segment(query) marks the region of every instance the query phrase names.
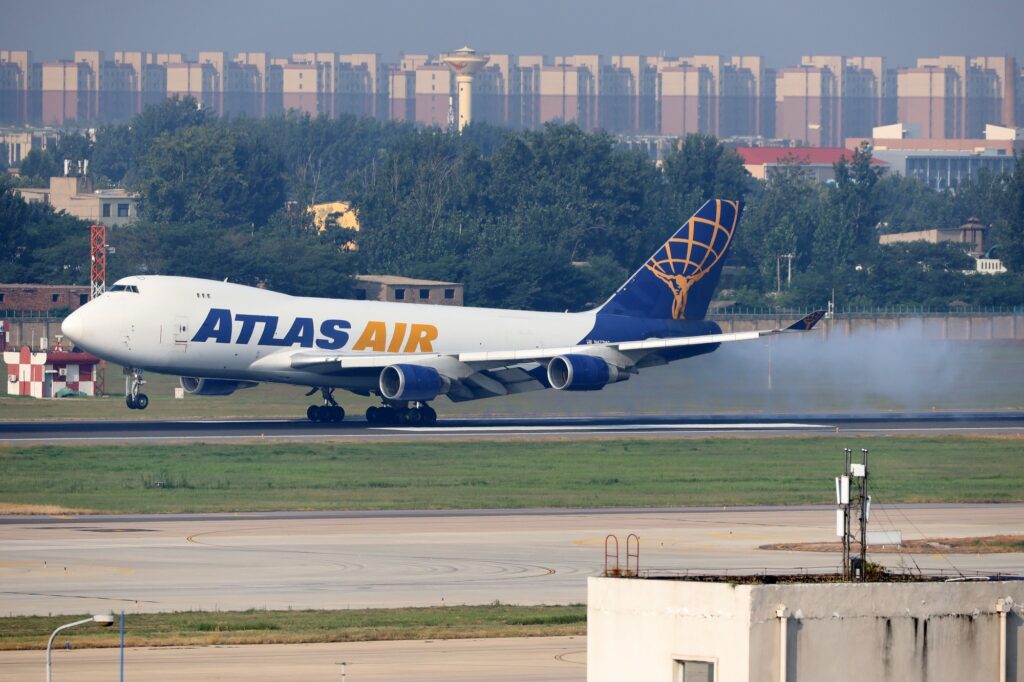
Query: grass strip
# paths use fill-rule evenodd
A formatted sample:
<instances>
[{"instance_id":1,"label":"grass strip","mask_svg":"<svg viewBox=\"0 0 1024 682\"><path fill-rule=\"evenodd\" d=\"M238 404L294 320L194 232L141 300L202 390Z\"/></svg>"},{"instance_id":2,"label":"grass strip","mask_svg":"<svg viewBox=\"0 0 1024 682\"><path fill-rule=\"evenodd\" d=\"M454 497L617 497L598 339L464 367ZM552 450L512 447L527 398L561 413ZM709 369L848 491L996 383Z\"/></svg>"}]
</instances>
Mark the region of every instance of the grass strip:
<instances>
[{"instance_id":1,"label":"grass strip","mask_svg":"<svg viewBox=\"0 0 1024 682\"><path fill-rule=\"evenodd\" d=\"M54 446L0 447L0 507L9 513L34 506L119 513L292 510L332 510L727 505L833 503L832 479L841 467L842 447L871 449L872 494L878 502L1000 502L1024 500L1024 440L1019 437L857 437L836 434L819 437L725 438L647 438L589 441L489 441L357 444L304 443Z\"/></svg>"},{"instance_id":2,"label":"grass strip","mask_svg":"<svg viewBox=\"0 0 1024 682\"><path fill-rule=\"evenodd\" d=\"M383 609L202 612L197 611L148 614L127 614L125 622L125 646L176 646L370 641L584 635L586 630L586 605L548 606L515 606L496 603L491 605ZM60 625L90 616L86 615L0 617L0 650L45 649L49 634ZM60 633L54 646L63 646L68 641L75 648L116 647L119 643L119 626L107 628L83 626Z\"/></svg>"}]
</instances>

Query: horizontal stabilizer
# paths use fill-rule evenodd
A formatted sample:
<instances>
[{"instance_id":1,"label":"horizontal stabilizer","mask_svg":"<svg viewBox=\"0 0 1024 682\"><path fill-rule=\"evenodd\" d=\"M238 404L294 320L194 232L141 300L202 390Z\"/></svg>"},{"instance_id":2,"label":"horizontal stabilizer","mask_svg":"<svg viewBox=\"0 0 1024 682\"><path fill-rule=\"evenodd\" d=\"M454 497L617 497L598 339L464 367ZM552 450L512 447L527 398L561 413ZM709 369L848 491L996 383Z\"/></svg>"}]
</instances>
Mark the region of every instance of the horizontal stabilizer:
<instances>
[{"instance_id":1,"label":"horizontal stabilizer","mask_svg":"<svg viewBox=\"0 0 1024 682\"><path fill-rule=\"evenodd\" d=\"M825 310L818 310L809 314L800 320L787 327L785 331L810 331L817 324L819 320L823 318L825 314Z\"/></svg>"}]
</instances>

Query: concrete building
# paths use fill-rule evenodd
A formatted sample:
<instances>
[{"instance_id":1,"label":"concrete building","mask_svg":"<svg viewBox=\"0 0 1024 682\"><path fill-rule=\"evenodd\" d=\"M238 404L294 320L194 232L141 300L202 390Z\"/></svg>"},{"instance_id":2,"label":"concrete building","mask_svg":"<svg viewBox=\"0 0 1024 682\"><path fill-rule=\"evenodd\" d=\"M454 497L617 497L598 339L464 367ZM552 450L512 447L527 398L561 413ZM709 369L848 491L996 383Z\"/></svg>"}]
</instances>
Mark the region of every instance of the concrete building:
<instances>
[{"instance_id":1,"label":"concrete building","mask_svg":"<svg viewBox=\"0 0 1024 682\"><path fill-rule=\"evenodd\" d=\"M449 113L454 113L455 101L457 92L454 77L448 67L440 63L428 62L420 65L414 70L415 101L414 102L415 122L421 125L449 128Z\"/></svg>"},{"instance_id":2,"label":"concrete building","mask_svg":"<svg viewBox=\"0 0 1024 682\"><path fill-rule=\"evenodd\" d=\"M987 257L991 245L987 235L988 227L974 216L958 228L937 228L880 235L879 243L883 245L918 241L935 244L946 242L951 242L966 245L968 253L975 259L975 272L983 274L1000 274L1007 271L1000 259Z\"/></svg>"},{"instance_id":3,"label":"concrete building","mask_svg":"<svg viewBox=\"0 0 1024 682\"><path fill-rule=\"evenodd\" d=\"M587 130L601 129L628 135L707 133L721 137L782 138L813 146L840 146L847 137L867 137L872 127L900 121L920 125L924 137L936 139L979 138L986 124L1014 127L1024 120L1024 72L1010 56L958 56L921 58L911 67L891 68L878 56L803 56L799 64L773 68L760 56L697 55L682 57L583 54L554 56L497 54L476 74L471 102L481 120L515 128L534 128L554 119L576 123ZM231 57L224 51L202 51L194 62L181 53L116 51L111 61L98 51L75 51L72 59L36 63L29 51L0 50L0 123L74 126L126 119L165 97L191 96L222 115L271 116L291 108L312 115L338 116L349 114L446 127L449 108L459 92L454 81L444 86L438 61L430 55L403 55L398 64L388 64L375 53L304 52L277 58L265 52L244 52Z\"/></svg>"},{"instance_id":4,"label":"concrete building","mask_svg":"<svg viewBox=\"0 0 1024 682\"><path fill-rule=\"evenodd\" d=\"M986 57L944 56L918 59L914 67L897 69L897 120L919 126L923 137L932 139L981 138L986 123L1012 127L1017 125L1016 104L1017 75L1016 60L1011 57Z\"/></svg>"},{"instance_id":5,"label":"concrete building","mask_svg":"<svg viewBox=\"0 0 1024 682\"><path fill-rule=\"evenodd\" d=\"M12 50L0 50L0 122L11 124L24 124L34 120L33 113L30 109L30 76L33 63L30 51Z\"/></svg>"},{"instance_id":6,"label":"concrete building","mask_svg":"<svg viewBox=\"0 0 1024 682\"><path fill-rule=\"evenodd\" d=\"M575 123L585 130L593 129L595 118L594 108L596 83L592 73L586 66L579 66L563 58L559 64L539 66L539 85L537 93L538 109L538 124L556 121L567 123Z\"/></svg>"},{"instance_id":7,"label":"concrete building","mask_svg":"<svg viewBox=\"0 0 1024 682\"><path fill-rule=\"evenodd\" d=\"M58 177L50 178L49 188L15 188L15 192L28 202L42 202L51 205L55 211L62 211L81 219L110 226L126 225L138 216L139 195L120 189L93 190L91 181L86 177Z\"/></svg>"},{"instance_id":8,"label":"concrete building","mask_svg":"<svg viewBox=\"0 0 1024 682\"><path fill-rule=\"evenodd\" d=\"M51 129L0 129L0 153L7 166L17 166L32 150L43 151L55 145L60 136L57 132Z\"/></svg>"},{"instance_id":9,"label":"concrete building","mask_svg":"<svg viewBox=\"0 0 1024 682\"><path fill-rule=\"evenodd\" d=\"M96 369L100 359L90 354L81 352L67 352L59 348L34 352L27 346L23 346L18 352L3 352L3 360L7 367L7 395L41 398L61 397L66 392L88 396L95 396L97 374Z\"/></svg>"},{"instance_id":10,"label":"concrete building","mask_svg":"<svg viewBox=\"0 0 1024 682\"><path fill-rule=\"evenodd\" d=\"M709 583L682 579L599 578L588 578L587 677L590 682L627 680L705 682L863 682L961 682L965 680L1024 681L1024 582L952 582L737 584L725 578Z\"/></svg>"},{"instance_id":11,"label":"concrete building","mask_svg":"<svg viewBox=\"0 0 1024 682\"><path fill-rule=\"evenodd\" d=\"M90 286L30 284L0 284L0 311L7 313L43 313L56 310L72 311L88 302L90 294Z\"/></svg>"},{"instance_id":12,"label":"concrete building","mask_svg":"<svg viewBox=\"0 0 1024 682\"><path fill-rule=\"evenodd\" d=\"M989 125L984 128L985 137L980 139L929 138L922 135L921 123L901 123L874 128L870 138L850 138L845 141L849 148L865 143L872 145L874 157L886 161L892 172L918 179L936 189L954 188L966 180L975 177L983 169L995 174L1012 173L1014 168L1014 154L1024 150L1024 136L1015 128Z\"/></svg>"},{"instance_id":13,"label":"concrete building","mask_svg":"<svg viewBox=\"0 0 1024 682\"><path fill-rule=\"evenodd\" d=\"M676 58L656 58L652 60L660 81L660 105L659 128L662 135L684 135L692 133L704 133L722 137L738 136L761 137L773 137L775 127L774 100L777 87L775 71L767 68L763 58L752 56L727 57L715 56L693 56Z\"/></svg>"},{"instance_id":14,"label":"concrete building","mask_svg":"<svg viewBox=\"0 0 1024 682\"><path fill-rule=\"evenodd\" d=\"M737 147L736 151L743 159L745 169L755 178L765 180L782 165L796 165L807 173L808 177L820 182L826 182L835 179L834 165L844 158L848 163L853 157L853 152L850 148L833 147ZM880 159L872 158L872 162L882 173L887 170L888 164Z\"/></svg>"},{"instance_id":15,"label":"concrete building","mask_svg":"<svg viewBox=\"0 0 1024 682\"><path fill-rule=\"evenodd\" d=\"M396 276L380 275L358 275L355 292L357 300L370 300L377 301L460 306L464 305L464 285L457 283L416 279Z\"/></svg>"},{"instance_id":16,"label":"concrete building","mask_svg":"<svg viewBox=\"0 0 1024 682\"><path fill-rule=\"evenodd\" d=\"M307 207L307 213L312 214L314 226L320 234L331 228L338 228L352 230L356 232L360 231L360 225L356 211L351 206L349 202L341 201L334 201L315 204ZM358 251L358 243L353 240L344 244L342 248L345 251Z\"/></svg>"},{"instance_id":17,"label":"concrete building","mask_svg":"<svg viewBox=\"0 0 1024 682\"><path fill-rule=\"evenodd\" d=\"M847 137L867 135L872 128L884 122L883 117L886 113L886 72L883 58L877 57L804 56L799 66L778 70L776 78L776 136L815 146L839 146Z\"/></svg>"},{"instance_id":18,"label":"concrete building","mask_svg":"<svg viewBox=\"0 0 1024 682\"><path fill-rule=\"evenodd\" d=\"M618 55L611 58L612 67L628 72L631 91L628 95L629 119L624 129L618 132L625 132L643 134L654 134L658 132L657 102L658 98L658 74L656 68L642 55Z\"/></svg>"}]
</instances>

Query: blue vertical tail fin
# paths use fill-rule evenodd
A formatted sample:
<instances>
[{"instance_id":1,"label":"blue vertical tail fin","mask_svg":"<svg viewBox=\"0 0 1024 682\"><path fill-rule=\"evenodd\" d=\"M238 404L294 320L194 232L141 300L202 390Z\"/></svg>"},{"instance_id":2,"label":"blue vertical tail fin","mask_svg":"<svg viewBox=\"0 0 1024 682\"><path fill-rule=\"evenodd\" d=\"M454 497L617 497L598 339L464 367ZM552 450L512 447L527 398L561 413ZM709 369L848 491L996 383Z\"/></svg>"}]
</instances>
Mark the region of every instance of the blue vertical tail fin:
<instances>
[{"instance_id":1,"label":"blue vertical tail fin","mask_svg":"<svg viewBox=\"0 0 1024 682\"><path fill-rule=\"evenodd\" d=\"M705 316L719 279L726 254L730 246L742 212L742 202L719 199L714 199L707 202L662 245L626 283L621 286L599 310L600 313L653 319L702 320Z\"/></svg>"}]
</instances>

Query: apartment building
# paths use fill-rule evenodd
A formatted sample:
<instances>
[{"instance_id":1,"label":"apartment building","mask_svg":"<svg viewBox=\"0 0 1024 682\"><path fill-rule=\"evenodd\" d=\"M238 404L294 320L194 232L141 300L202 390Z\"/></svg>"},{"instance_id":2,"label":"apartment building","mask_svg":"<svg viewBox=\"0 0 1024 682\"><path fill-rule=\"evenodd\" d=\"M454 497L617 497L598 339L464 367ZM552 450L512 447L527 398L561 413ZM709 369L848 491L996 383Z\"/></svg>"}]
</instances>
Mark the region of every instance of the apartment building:
<instances>
[{"instance_id":1,"label":"apartment building","mask_svg":"<svg viewBox=\"0 0 1024 682\"><path fill-rule=\"evenodd\" d=\"M659 78L659 130L662 135L683 135L693 133L702 133L725 137L737 136L770 137L774 136L774 114L775 72L767 67L763 58L754 56L725 57L717 56L699 56L651 59Z\"/></svg>"},{"instance_id":2,"label":"apartment building","mask_svg":"<svg viewBox=\"0 0 1024 682\"><path fill-rule=\"evenodd\" d=\"M944 56L918 59L915 67L897 69L897 119L901 122L920 126L923 137L935 139L980 138L987 123L1012 127L1019 124L1017 91L1021 86L1022 79L1013 57L984 57Z\"/></svg>"},{"instance_id":3,"label":"apartment building","mask_svg":"<svg viewBox=\"0 0 1024 682\"><path fill-rule=\"evenodd\" d=\"M880 57L804 56L798 66L778 70L776 80L776 136L804 143L811 146L841 146L846 137L867 136L873 127L893 120L886 120L892 107L887 104L887 78L884 60Z\"/></svg>"},{"instance_id":4,"label":"apartment building","mask_svg":"<svg viewBox=\"0 0 1024 682\"><path fill-rule=\"evenodd\" d=\"M979 139L986 124L1014 126L1024 120L1024 71L1011 56L943 56L917 59L913 66L891 68L881 56L809 55L795 65L771 66L761 56L529 55L493 54L474 80L474 118L514 129L531 129L550 121L563 121L624 135L669 136L704 133L726 138L780 138L812 146L841 146L848 137L869 137L873 127L900 122L920 127L927 139ZM126 119L165 97L189 96L219 114L263 117L293 109L314 116L358 115L446 127L456 91L452 72L433 55L407 54L389 64L375 53L304 52L276 58L265 52L202 51L194 60L181 53L115 51L111 60L98 51L75 51L71 59L36 63L28 50L0 50L0 124L78 126Z\"/></svg>"}]
</instances>

